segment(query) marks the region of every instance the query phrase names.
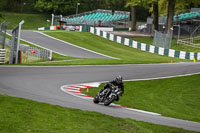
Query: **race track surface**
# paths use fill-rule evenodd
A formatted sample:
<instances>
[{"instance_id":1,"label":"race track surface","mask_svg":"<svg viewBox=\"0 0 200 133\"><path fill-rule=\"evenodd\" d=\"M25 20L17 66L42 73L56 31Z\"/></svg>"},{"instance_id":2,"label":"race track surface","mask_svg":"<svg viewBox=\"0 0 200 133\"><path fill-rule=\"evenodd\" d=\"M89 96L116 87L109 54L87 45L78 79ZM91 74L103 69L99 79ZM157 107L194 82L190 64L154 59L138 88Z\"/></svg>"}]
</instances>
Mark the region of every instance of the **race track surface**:
<instances>
[{"instance_id":1,"label":"race track surface","mask_svg":"<svg viewBox=\"0 0 200 133\"><path fill-rule=\"evenodd\" d=\"M43 47L54 51L67 56L83 58L113 58L99 53L98 53L82 48L75 46L72 44L65 42L57 40L56 40L45 35L39 32L28 30L22 30L21 35L21 39L28 41L28 42L36 44ZM11 32L9 29L8 33L11 34Z\"/></svg>"},{"instance_id":2,"label":"race track surface","mask_svg":"<svg viewBox=\"0 0 200 133\"><path fill-rule=\"evenodd\" d=\"M75 108L83 110L94 111L113 116L125 118L129 118L153 123L158 124L172 126L200 132L200 123L182 120L160 116L152 115L124 109L122 108L117 108L112 106L108 107L101 105L97 105L88 100L86 100L67 94L60 90L60 87L64 85L86 83L92 82L107 81L111 80L119 74L123 76L125 80L155 78L173 76L196 73L200 73L200 63L175 63L171 64L159 64L137 65L121 65L111 66L107 65L103 66L72 66L50 67L43 67L9 66L0 66L0 94L7 94L11 96L23 97L24 98L31 99L36 101L59 105L66 107Z\"/></svg>"}]
</instances>

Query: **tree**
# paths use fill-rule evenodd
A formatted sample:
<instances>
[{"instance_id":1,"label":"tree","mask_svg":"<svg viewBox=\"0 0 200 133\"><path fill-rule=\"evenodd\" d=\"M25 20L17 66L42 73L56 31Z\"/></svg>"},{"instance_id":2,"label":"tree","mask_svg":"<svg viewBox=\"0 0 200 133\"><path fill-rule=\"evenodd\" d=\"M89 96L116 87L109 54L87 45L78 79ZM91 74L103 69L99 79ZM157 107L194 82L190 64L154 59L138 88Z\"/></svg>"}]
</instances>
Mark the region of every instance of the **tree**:
<instances>
[{"instance_id":1,"label":"tree","mask_svg":"<svg viewBox=\"0 0 200 133\"><path fill-rule=\"evenodd\" d=\"M78 0L37 0L35 4L35 7L38 11L43 12L47 12L59 14L59 13L66 14L70 12L75 11L76 7L76 5L78 2Z\"/></svg>"},{"instance_id":2,"label":"tree","mask_svg":"<svg viewBox=\"0 0 200 133\"><path fill-rule=\"evenodd\" d=\"M152 1L153 9L153 18L154 30L158 30L159 22L159 17L158 4L158 0L154 0Z\"/></svg>"},{"instance_id":3,"label":"tree","mask_svg":"<svg viewBox=\"0 0 200 133\"><path fill-rule=\"evenodd\" d=\"M136 30L136 6L140 5L142 1L143 0L127 0L126 6L124 7L130 7L131 9L131 30L134 31Z\"/></svg>"},{"instance_id":4,"label":"tree","mask_svg":"<svg viewBox=\"0 0 200 133\"><path fill-rule=\"evenodd\" d=\"M168 9L167 18L166 29L166 33L169 34L171 33L171 29L173 26L173 20L174 12L175 4L175 0L168 0Z\"/></svg>"},{"instance_id":5,"label":"tree","mask_svg":"<svg viewBox=\"0 0 200 133\"><path fill-rule=\"evenodd\" d=\"M166 14L167 12L167 19L166 28L165 32L169 34L171 32L170 30L173 26L173 17L175 12L177 12L177 14L182 13L186 11L189 11L191 7L200 7L200 1L198 0L159 0L159 12L163 13L161 14Z\"/></svg>"},{"instance_id":6,"label":"tree","mask_svg":"<svg viewBox=\"0 0 200 133\"><path fill-rule=\"evenodd\" d=\"M105 4L106 8L113 10L128 10L123 6L126 4L126 0L105 0Z\"/></svg>"}]
</instances>

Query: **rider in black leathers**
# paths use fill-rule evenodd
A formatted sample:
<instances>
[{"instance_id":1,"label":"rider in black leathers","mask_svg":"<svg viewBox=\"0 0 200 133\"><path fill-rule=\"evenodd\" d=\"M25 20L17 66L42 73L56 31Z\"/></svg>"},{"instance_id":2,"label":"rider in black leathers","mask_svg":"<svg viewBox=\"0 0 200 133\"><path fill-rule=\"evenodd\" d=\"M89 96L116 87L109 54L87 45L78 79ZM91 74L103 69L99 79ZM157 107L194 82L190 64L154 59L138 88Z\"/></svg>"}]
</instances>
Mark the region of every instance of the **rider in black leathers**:
<instances>
[{"instance_id":1,"label":"rider in black leathers","mask_svg":"<svg viewBox=\"0 0 200 133\"><path fill-rule=\"evenodd\" d=\"M100 92L100 93L107 88L111 88L112 85L113 87L113 85L118 87L121 91L121 93L119 94L121 97L124 92L124 85L122 81L122 76L118 75L120 76L117 76L114 80L109 82L104 86ZM120 100L119 99L119 98L117 95L116 101Z\"/></svg>"}]
</instances>

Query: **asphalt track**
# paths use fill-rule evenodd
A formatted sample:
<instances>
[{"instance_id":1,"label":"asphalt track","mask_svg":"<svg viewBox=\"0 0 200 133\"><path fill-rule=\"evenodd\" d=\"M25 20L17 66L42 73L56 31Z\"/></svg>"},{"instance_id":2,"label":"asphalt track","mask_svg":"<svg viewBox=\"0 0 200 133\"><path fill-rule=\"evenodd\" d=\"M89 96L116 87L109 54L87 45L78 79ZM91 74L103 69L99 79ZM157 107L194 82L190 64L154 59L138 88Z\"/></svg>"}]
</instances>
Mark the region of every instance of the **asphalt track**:
<instances>
[{"instance_id":1,"label":"asphalt track","mask_svg":"<svg viewBox=\"0 0 200 133\"><path fill-rule=\"evenodd\" d=\"M0 94L7 94L11 96L23 97L24 98L31 99L36 101L59 105L66 107L74 108L91 111L94 111L113 116L125 118L129 118L153 123L158 124L171 126L200 132L200 123L182 120L160 116L151 115L134 111L127 110L122 108L110 107L106 107L99 105L94 104L90 101L79 98L65 93L60 90L61 85L78 84L92 82L105 81L109 81L114 77L119 74L123 76L125 80L155 78L173 76L181 75L185 74L198 73L200 72L200 63L177 63L172 64L160 64L138 65L128 65L106 66L78 66L44 67L29 67L7 66L0 66Z\"/></svg>"},{"instance_id":2,"label":"asphalt track","mask_svg":"<svg viewBox=\"0 0 200 133\"><path fill-rule=\"evenodd\" d=\"M28 30L22 30L21 35L21 39L25 40L31 43L36 44L45 48L52 50L56 52L67 56L83 58L114 58L102 54L91 51L80 47L75 46L72 44L65 42L64 42L60 40L56 40L53 38L49 37L46 35L39 32ZM11 32L12 31L8 30L8 33L11 34Z\"/></svg>"},{"instance_id":3,"label":"asphalt track","mask_svg":"<svg viewBox=\"0 0 200 133\"><path fill-rule=\"evenodd\" d=\"M59 105L66 107L75 108L83 110L93 111L98 112L109 115L124 118L131 118L131 119L149 122L157 124L166 125L200 132L200 123L183 120L175 119L162 116L152 115L115 107L111 106L107 107L100 105L93 104L91 101L85 100L65 93L59 88L64 85L75 84L87 83L92 82L107 81L111 80L119 74L123 76L125 80L142 80L154 78L168 77L173 76L197 73L200 73L200 63L174 63L172 64L158 64L136 65L119 65L111 66L113 65L95 66L71 66L49 67L43 67L9 66L0 66L0 93L3 94L31 99L36 101ZM99 54L79 48L73 46L69 44L58 41L47 37L38 33L29 31L22 31L22 38L30 42L35 43L42 46L53 50L66 55L83 57L84 58L109 58Z\"/></svg>"}]
</instances>

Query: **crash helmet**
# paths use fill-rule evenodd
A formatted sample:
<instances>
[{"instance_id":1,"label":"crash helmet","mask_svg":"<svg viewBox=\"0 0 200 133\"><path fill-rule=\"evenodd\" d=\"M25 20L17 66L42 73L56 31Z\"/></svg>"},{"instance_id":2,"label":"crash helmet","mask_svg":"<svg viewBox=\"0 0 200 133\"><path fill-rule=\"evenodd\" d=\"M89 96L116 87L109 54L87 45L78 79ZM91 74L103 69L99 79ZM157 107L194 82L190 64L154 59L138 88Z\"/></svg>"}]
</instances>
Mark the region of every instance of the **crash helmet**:
<instances>
[{"instance_id":1,"label":"crash helmet","mask_svg":"<svg viewBox=\"0 0 200 133\"><path fill-rule=\"evenodd\" d=\"M119 75L115 78L115 81L118 83L116 84L121 84L122 82L122 77L123 76Z\"/></svg>"}]
</instances>

